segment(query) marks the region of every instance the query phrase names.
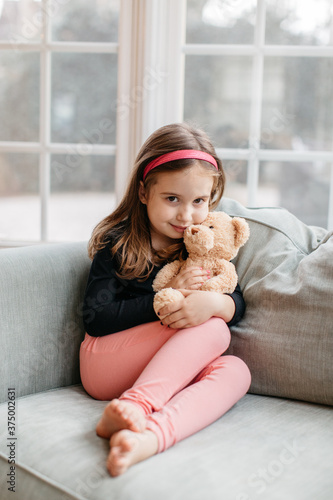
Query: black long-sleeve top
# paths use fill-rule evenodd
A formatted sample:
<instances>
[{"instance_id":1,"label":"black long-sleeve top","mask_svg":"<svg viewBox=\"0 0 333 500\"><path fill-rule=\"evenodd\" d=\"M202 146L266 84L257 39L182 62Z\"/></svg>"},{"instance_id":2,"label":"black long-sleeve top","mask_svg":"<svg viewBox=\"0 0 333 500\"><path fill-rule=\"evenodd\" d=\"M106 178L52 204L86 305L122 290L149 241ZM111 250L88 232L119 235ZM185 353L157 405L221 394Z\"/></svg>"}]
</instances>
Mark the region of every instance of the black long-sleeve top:
<instances>
[{"instance_id":1,"label":"black long-sleeve top","mask_svg":"<svg viewBox=\"0 0 333 500\"><path fill-rule=\"evenodd\" d=\"M153 308L153 301L155 293L152 287L153 280L161 267L155 266L148 279L141 281L137 279L126 280L117 277L117 259L112 257L109 244L95 255L90 271L83 304L83 319L86 332L91 336L98 337L114 333L145 323L159 320ZM236 289L230 296L234 299L236 308L234 316L227 326L233 326L241 319L245 311L245 304L239 284Z\"/></svg>"}]
</instances>

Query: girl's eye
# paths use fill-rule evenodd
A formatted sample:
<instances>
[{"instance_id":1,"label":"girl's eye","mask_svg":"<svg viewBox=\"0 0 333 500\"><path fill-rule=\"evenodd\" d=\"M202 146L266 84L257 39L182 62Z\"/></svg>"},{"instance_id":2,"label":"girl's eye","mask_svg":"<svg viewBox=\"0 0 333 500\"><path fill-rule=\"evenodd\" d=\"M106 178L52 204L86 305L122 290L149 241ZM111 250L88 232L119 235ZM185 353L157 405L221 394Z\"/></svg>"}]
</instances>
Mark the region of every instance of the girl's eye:
<instances>
[{"instance_id":1,"label":"girl's eye","mask_svg":"<svg viewBox=\"0 0 333 500\"><path fill-rule=\"evenodd\" d=\"M194 204L201 204L204 200L201 198L197 198L199 199L194 200Z\"/></svg>"},{"instance_id":2,"label":"girl's eye","mask_svg":"<svg viewBox=\"0 0 333 500\"><path fill-rule=\"evenodd\" d=\"M175 202L179 200L178 199L176 196L170 196L166 199L171 202Z\"/></svg>"}]
</instances>

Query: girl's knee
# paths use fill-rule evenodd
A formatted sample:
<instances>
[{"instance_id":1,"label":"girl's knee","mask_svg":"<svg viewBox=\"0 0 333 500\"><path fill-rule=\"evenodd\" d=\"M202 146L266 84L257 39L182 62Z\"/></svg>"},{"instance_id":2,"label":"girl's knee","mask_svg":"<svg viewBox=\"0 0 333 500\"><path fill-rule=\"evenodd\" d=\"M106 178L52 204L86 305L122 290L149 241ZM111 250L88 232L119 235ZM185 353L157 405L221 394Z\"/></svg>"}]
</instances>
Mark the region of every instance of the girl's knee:
<instances>
[{"instance_id":1,"label":"girl's knee","mask_svg":"<svg viewBox=\"0 0 333 500\"><path fill-rule=\"evenodd\" d=\"M241 383L244 388L244 394L249 390L251 383L251 374L249 368L243 360L236 356L230 355L220 357L226 367L226 364L234 373L237 378Z\"/></svg>"},{"instance_id":2,"label":"girl's knee","mask_svg":"<svg viewBox=\"0 0 333 500\"><path fill-rule=\"evenodd\" d=\"M230 330L225 321L220 318L213 317L206 322L209 331L211 336L215 338L219 344L221 344L222 349L221 353L225 352L229 346L231 338Z\"/></svg>"}]
</instances>

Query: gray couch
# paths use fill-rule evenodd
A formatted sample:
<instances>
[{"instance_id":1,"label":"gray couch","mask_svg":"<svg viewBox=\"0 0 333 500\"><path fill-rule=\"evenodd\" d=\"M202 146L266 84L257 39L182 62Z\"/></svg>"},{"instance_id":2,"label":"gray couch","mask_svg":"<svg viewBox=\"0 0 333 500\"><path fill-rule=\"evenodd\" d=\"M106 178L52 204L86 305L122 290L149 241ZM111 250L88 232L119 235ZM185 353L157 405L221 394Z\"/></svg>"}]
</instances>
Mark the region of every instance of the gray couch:
<instances>
[{"instance_id":1,"label":"gray couch","mask_svg":"<svg viewBox=\"0 0 333 500\"><path fill-rule=\"evenodd\" d=\"M333 500L333 266L333 236L325 230L306 226L283 209L247 209L227 198L220 207L234 216L244 216L252 228L250 240L240 252L235 262L247 304L246 314L241 323L232 329L232 342L229 350L246 361L252 373L251 391L217 422L165 452L134 466L123 476L111 479L105 467L109 444L96 436L94 428L106 403L89 398L80 384L78 357L79 347L84 335L81 313L81 303L90 263L87 257L86 243L57 244L0 250L1 386L0 433L1 500L67 500L71 499L112 500Z\"/></svg>"}]
</instances>

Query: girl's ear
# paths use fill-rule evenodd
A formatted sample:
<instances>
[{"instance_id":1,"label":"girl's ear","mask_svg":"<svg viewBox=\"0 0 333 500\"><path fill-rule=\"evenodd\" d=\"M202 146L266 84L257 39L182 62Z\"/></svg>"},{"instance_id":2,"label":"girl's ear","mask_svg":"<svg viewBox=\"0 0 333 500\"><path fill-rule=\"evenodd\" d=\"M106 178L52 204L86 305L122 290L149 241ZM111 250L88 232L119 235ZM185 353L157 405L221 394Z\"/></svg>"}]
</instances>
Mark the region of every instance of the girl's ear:
<instances>
[{"instance_id":1,"label":"girl's ear","mask_svg":"<svg viewBox=\"0 0 333 500\"><path fill-rule=\"evenodd\" d=\"M147 204L147 194L144 186L143 181L140 181L139 191L138 196L139 194L139 198L142 204Z\"/></svg>"}]
</instances>

